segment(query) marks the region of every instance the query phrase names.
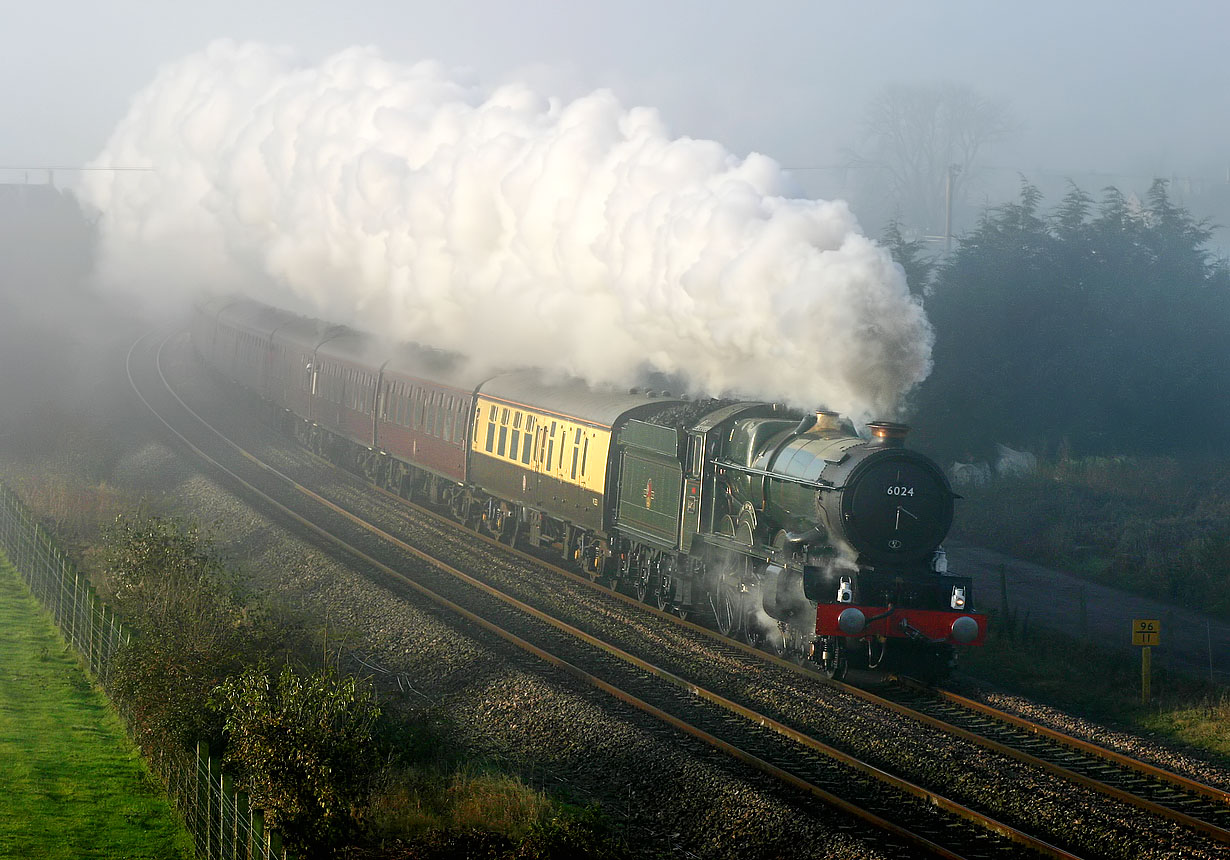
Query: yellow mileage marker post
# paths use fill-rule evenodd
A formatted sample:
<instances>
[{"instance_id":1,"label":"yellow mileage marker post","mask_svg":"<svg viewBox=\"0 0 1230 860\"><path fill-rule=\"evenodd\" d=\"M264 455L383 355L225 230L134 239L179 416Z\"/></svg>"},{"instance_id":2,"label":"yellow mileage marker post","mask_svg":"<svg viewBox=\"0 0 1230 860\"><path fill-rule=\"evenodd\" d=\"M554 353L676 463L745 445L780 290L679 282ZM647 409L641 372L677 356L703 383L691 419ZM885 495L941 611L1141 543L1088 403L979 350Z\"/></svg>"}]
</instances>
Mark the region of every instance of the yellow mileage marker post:
<instances>
[{"instance_id":1,"label":"yellow mileage marker post","mask_svg":"<svg viewBox=\"0 0 1230 860\"><path fill-rule=\"evenodd\" d=\"M1151 646L1160 645L1160 637L1161 625L1159 619L1133 619L1132 624L1132 645L1142 646L1142 691L1141 698L1142 704L1147 704L1149 700L1151 691Z\"/></svg>"}]
</instances>

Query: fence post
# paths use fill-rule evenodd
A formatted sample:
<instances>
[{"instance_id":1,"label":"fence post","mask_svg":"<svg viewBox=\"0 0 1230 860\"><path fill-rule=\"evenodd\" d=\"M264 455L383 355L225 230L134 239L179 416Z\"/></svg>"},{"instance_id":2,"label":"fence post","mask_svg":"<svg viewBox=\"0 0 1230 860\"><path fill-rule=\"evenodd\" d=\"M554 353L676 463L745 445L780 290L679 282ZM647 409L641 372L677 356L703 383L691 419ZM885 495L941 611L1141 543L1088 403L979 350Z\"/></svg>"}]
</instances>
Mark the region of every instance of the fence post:
<instances>
[{"instance_id":1,"label":"fence post","mask_svg":"<svg viewBox=\"0 0 1230 860\"><path fill-rule=\"evenodd\" d=\"M208 761L208 814L206 826L206 857L211 859L221 856L216 835L220 828L215 826L215 822L222 818L221 795L221 772L220 761L211 755Z\"/></svg>"},{"instance_id":2,"label":"fence post","mask_svg":"<svg viewBox=\"0 0 1230 860\"><path fill-rule=\"evenodd\" d=\"M235 802L234 780L232 775L223 772L221 776L220 795L220 810L218 834L219 857L228 860L233 856L234 843L233 839Z\"/></svg>"},{"instance_id":3,"label":"fence post","mask_svg":"<svg viewBox=\"0 0 1230 860\"><path fill-rule=\"evenodd\" d=\"M79 607L80 597L80 573L74 570L72 583L68 630L66 632L69 642L80 651L80 643L78 635L80 611ZM64 580L67 582L67 575Z\"/></svg>"},{"instance_id":4,"label":"fence post","mask_svg":"<svg viewBox=\"0 0 1230 860\"><path fill-rule=\"evenodd\" d=\"M235 801L235 829L233 837L234 850L232 854L232 860L249 860L251 841L251 824L250 817L251 813L249 796L243 791L237 791Z\"/></svg>"},{"instance_id":5,"label":"fence post","mask_svg":"<svg viewBox=\"0 0 1230 860\"><path fill-rule=\"evenodd\" d=\"M101 668L100 657L99 634L101 630L101 624L99 620L101 615L101 601L92 585L87 593L89 598L88 605L89 618L88 631L89 636L88 649L88 663L95 677L99 677Z\"/></svg>"},{"instance_id":6,"label":"fence post","mask_svg":"<svg viewBox=\"0 0 1230 860\"><path fill-rule=\"evenodd\" d=\"M112 630L113 632L114 615L108 604L100 602L100 653L98 677L99 682L105 689L113 646Z\"/></svg>"},{"instance_id":7,"label":"fence post","mask_svg":"<svg viewBox=\"0 0 1230 860\"><path fill-rule=\"evenodd\" d=\"M194 762L192 792L194 800L194 807L191 819L194 842L198 855L205 854L207 843L202 837L208 830L207 807L209 787L208 778L209 746L205 741L198 741L196 758Z\"/></svg>"},{"instance_id":8,"label":"fence post","mask_svg":"<svg viewBox=\"0 0 1230 860\"><path fill-rule=\"evenodd\" d=\"M250 819L248 854L249 858L258 857L263 859L268 856L266 848L265 836L264 813L259 809L252 809Z\"/></svg>"}]
</instances>

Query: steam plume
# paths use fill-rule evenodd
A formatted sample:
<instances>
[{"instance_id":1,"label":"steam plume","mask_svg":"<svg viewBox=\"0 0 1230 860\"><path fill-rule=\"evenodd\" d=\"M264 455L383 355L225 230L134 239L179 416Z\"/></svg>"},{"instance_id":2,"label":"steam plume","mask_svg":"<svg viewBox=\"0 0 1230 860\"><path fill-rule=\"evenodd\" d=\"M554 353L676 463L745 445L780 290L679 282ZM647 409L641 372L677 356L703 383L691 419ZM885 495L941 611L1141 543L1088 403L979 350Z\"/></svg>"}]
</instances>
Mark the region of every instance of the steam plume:
<instances>
[{"instance_id":1,"label":"steam plume","mask_svg":"<svg viewBox=\"0 0 1230 860\"><path fill-rule=\"evenodd\" d=\"M179 304L201 291L236 292L393 338L454 350L503 366L533 365L570 372L592 381L629 385L647 368L681 377L694 394L734 393L812 407L822 404L860 418L890 415L899 398L929 372L932 335L926 317L886 252L864 237L845 203L791 198L788 179L776 163L756 153L740 160L712 141L669 137L654 109L624 107L606 90L564 104L513 84L488 91L453 78L437 64L399 65L368 49L347 49L316 65L301 65L284 49L221 41L164 69L135 99L96 163L149 164L150 173L88 173L81 193L101 214L100 276L109 286L132 290L147 307Z\"/></svg>"}]
</instances>

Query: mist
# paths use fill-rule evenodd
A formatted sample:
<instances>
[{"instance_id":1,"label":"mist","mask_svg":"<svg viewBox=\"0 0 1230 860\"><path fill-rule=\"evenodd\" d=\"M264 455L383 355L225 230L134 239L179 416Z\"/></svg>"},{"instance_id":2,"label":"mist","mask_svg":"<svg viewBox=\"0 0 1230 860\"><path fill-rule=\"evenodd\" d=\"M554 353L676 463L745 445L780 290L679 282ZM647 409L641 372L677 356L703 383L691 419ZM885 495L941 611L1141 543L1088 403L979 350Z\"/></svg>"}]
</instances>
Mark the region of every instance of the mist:
<instances>
[{"instance_id":1,"label":"mist","mask_svg":"<svg viewBox=\"0 0 1230 860\"><path fill-rule=\"evenodd\" d=\"M672 376L692 395L759 397L805 407L825 406L864 420L893 414L898 402L930 369L931 329L899 266L862 232L845 201L806 200L778 164L763 155L735 156L717 142L672 136L653 108L623 106L609 90L599 90L565 102L518 83L489 88L428 61L407 65L387 60L375 49L349 48L314 64L262 44L220 41L165 68L138 96L93 164L157 165L139 176L101 171L86 173L80 194L99 214L99 280L146 309L174 309L204 293L240 293L396 340L445 349L501 367L533 366L573 374L595 384L632 385L647 371Z\"/></svg>"},{"instance_id":2,"label":"mist","mask_svg":"<svg viewBox=\"0 0 1230 860\"><path fill-rule=\"evenodd\" d=\"M109 415L127 406L122 373L123 351L141 331L136 324L122 316L96 290L92 280L92 265L97 233L72 194L45 184L0 186L0 401L0 447L42 451L57 439L80 429L82 415Z\"/></svg>"},{"instance_id":3,"label":"mist","mask_svg":"<svg viewBox=\"0 0 1230 860\"><path fill-rule=\"evenodd\" d=\"M1230 11L1211 3L1177 2L1164 12L1140 3L1033 4L1027 9L995 9L962 0L934 7L782 2L755 11L731 2L625 3L605 8L529 1L515 6L472 0L438 4L233 2L181 7L120 2L95 6L53 2L7 9L0 93L6 124L0 183L75 185L84 165L151 169L115 173L108 200L140 200L148 180L175 183L184 203L208 181L226 180L234 211L219 225L222 207L175 210L141 223L150 236L203 226L198 237L152 244L124 261L134 283L154 283L153 273L172 272L151 290L115 289L119 256L102 257L117 317L164 309L181 302L195 276L312 312L396 326L409 337L434 324L442 334L463 310L450 298L421 319L404 312L418 282L404 275L386 295L360 287L350 309L329 304L326 280L350 271L342 258L357 259L364 279L396 272L401 256L374 253L371 223L340 245L316 242L319 232L283 234L270 246L233 242L273 182L308 177L260 176L251 157L211 176L189 167L199 143L222 130L197 117L187 138L161 127L159 162L101 163L122 123L140 108L137 95L220 36L239 44L284 45L214 95L251 96L292 69L319 72L353 47L404 71L433 58L456 103L476 112L501 92L524 95L523 115L545 119L604 94L608 119L648 109L660 139L682 151L709 140L707 175L742 183L749 199L830 201L791 218L827 235L812 246L831 259L847 253L867 272L884 263L860 236L878 240L890 219L912 220L885 188L890 166L876 162L867 142L868 107L887 86L966 86L1002 107L1012 126L960 176L948 242L930 223L909 234L935 255L975 226L985 208L1015 198L1023 178L1040 186L1048 201L1059 199L1071 182L1094 193L1110 184L1142 196L1156 177L1169 178L1173 200L1217 224L1230 224L1230 195L1223 141L1230 128L1230 69L1222 58ZM787 330L771 374L756 362L714 371L713 352L724 348L734 364L758 349L717 326L695 362L681 344L698 334L684 324L676 352L631 337L587 353L593 328L679 327L662 285L634 284L641 292L597 321L569 319L564 367L595 379L672 368L698 390L748 388L752 396L777 396L761 387L789 365L835 381L788 392L787 399L886 417L928 367L926 321L907 311L898 332L878 329L903 306L896 272L885 272L848 329L875 318L864 339L883 338L885 356L853 355L858 368L798 354L802 339L789 326L810 327L784 293L768 291L778 308L751 307L736 279L726 281L743 337L763 340L778 324ZM329 217L380 204L373 187L425 191L385 158L352 159L351 195ZM542 363L543 337L524 347L501 343L489 320L474 329L466 347L495 340L495 355ZM501 293L487 271L463 273L485 307L513 307L508 320L524 324L528 305L493 301ZM9 302L39 320L71 316L27 293ZM751 219L775 230L790 206ZM699 187L729 211L733 204L709 183ZM1230 247L1225 230L1214 233L1214 253ZM491 228L474 220L464 225L473 235ZM612 119L617 129L605 142L631 141ZM235 117L242 104L212 105ZM317 232L312 220L281 222ZM337 166L354 152L330 154Z\"/></svg>"}]
</instances>

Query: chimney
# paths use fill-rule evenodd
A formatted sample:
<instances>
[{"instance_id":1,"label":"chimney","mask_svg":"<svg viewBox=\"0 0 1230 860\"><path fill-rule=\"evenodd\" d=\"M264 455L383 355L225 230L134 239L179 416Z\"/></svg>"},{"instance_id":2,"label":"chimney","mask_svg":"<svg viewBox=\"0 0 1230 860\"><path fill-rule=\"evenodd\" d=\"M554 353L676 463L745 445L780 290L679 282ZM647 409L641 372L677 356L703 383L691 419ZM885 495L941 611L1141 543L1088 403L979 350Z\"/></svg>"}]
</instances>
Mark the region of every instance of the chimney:
<instances>
[{"instance_id":1,"label":"chimney","mask_svg":"<svg viewBox=\"0 0 1230 860\"><path fill-rule=\"evenodd\" d=\"M871 435L870 444L885 447L903 447L905 439L910 429L908 425L883 421L876 421L868 425Z\"/></svg>"}]
</instances>

